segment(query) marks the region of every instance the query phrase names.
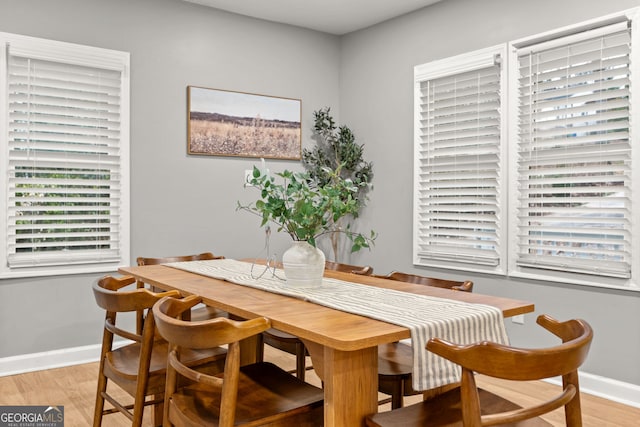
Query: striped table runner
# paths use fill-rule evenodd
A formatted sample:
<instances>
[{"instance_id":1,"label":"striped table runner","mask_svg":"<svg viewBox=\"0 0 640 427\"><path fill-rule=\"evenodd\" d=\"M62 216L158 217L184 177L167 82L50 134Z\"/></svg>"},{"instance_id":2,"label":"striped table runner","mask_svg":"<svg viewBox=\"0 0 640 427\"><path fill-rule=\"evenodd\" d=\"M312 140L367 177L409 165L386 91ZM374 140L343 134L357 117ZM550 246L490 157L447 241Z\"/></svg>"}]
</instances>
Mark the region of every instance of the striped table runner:
<instances>
[{"instance_id":1,"label":"striped table runner","mask_svg":"<svg viewBox=\"0 0 640 427\"><path fill-rule=\"evenodd\" d=\"M458 366L424 349L430 337L437 337L460 344L467 344L487 340L507 345L508 341L501 310L492 306L473 304L370 286L333 279L324 278L322 286L308 287L290 287L285 281L268 273L258 277L265 267L230 259L170 263L166 265L191 272L304 300L328 307L406 327L410 330L413 350L413 389L425 390L459 381L461 372ZM277 270L276 275L284 278L283 270Z\"/></svg>"}]
</instances>

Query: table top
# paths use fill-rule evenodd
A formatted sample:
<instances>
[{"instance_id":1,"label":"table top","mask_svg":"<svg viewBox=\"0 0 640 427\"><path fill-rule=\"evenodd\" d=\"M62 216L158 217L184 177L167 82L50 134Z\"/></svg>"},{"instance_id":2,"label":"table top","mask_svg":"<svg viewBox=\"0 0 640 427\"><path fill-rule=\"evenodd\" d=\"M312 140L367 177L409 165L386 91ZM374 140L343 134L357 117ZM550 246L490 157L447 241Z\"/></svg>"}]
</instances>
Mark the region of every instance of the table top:
<instances>
[{"instance_id":1,"label":"table top","mask_svg":"<svg viewBox=\"0 0 640 427\"><path fill-rule=\"evenodd\" d=\"M308 340L343 351L351 351L411 337L407 328L361 316L348 313L289 297L239 285L162 265L125 267L119 268L120 273L134 276L144 282L162 289L176 289L187 295L192 294L201 295L205 304L219 308L242 318L266 317L270 319L273 327ZM343 280L419 294L444 298L460 301L490 305L501 309L505 317L531 312L535 309L532 303L500 297L455 291L367 276L363 276L327 270L325 276Z\"/></svg>"}]
</instances>

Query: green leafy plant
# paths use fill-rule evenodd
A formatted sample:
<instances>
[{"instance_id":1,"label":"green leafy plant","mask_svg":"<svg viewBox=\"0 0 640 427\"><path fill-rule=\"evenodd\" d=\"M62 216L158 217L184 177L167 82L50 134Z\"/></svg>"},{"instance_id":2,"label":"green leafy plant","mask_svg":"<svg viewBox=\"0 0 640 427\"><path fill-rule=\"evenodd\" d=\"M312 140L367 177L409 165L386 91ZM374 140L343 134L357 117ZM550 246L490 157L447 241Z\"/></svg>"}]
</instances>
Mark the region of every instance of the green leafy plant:
<instances>
[{"instance_id":1,"label":"green leafy plant","mask_svg":"<svg viewBox=\"0 0 640 427\"><path fill-rule=\"evenodd\" d=\"M316 146L312 150L304 149L302 155L304 164L309 174L309 178L319 187L323 187L338 177L343 180L348 180L357 191L342 194L349 197L353 206L348 214L355 220L366 203L367 199L366 193L371 189L371 183L373 176L373 164L364 160L364 146L356 143L354 134L348 126L337 126L331 114L329 106L314 112L314 125L313 129L316 142ZM337 262L341 232L344 227L343 223L349 219L344 216L339 216L332 225L334 232L330 236L334 258Z\"/></svg>"},{"instance_id":2,"label":"green leafy plant","mask_svg":"<svg viewBox=\"0 0 640 427\"><path fill-rule=\"evenodd\" d=\"M278 225L278 231L283 231L289 234L294 241L306 241L316 247L316 239L325 234L339 232L346 235L352 242L351 252L356 252L363 248L370 248L377 236L372 230L369 235L353 232L348 225L339 231L335 226L343 216L354 214L360 208L354 196L360 188L350 180L341 178L339 174L340 168L328 174L329 180L322 186L316 184L308 172L298 173L286 170L273 176L266 171L254 167L247 185L258 190L261 196L254 202L244 205L238 202L237 209L245 210L262 217L261 227L270 222ZM276 176L280 178L282 182L276 181Z\"/></svg>"}]
</instances>

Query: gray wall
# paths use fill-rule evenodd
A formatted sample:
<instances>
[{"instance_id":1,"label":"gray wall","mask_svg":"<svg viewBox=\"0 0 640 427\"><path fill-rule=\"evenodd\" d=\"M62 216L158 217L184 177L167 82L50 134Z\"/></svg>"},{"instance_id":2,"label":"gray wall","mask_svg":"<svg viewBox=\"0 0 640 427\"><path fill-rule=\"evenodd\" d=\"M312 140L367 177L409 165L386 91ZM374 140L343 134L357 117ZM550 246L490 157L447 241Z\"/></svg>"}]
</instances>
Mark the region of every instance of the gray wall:
<instances>
[{"instance_id":1,"label":"gray wall","mask_svg":"<svg viewBox=\"0 0 640 427\"><path fill-rule=\"evenodd\" d=\"M338 110L339 90L339 37L248 18L176 0L0 0L0 31L127 51L131 54L131 264L137 256L161 256L210 250L231 257L258 257L264 246L264 237L260 233L258 217L235 210L238 198L247 200L253 193L243 188L244 171L259 163L259 159L197 156L186 155L186 87L192 85L302 99L303 145L311 144L312 112L327 105ZM0 281L0 358L10 356L99 343L102 314L97 310L90 284L99 275L74 276ZM301 168L300 161L270 161L270 169ZM280 251L288 242L284 236L274 236L274 246Z\"/></svg>"},{"instance_id":2,"label":"gray wall","mask_svg":"<svg viewBox=\"0 0 640 427\"><path fill-rule=\"evenodd\" d=\"M353 256L347 261L371 264L380 274L394 269L476 281L477 291L536 302L537 313L548 313L559 318L582 317L591 321L597 335L584 371L640 385L640 372L633 361L640 360L640 295L634 293L414 268L411 263L412 201L412 79L415 65L522 37L637 5L637 0L581 1L447 0L426 9L340 38L292 27L255 20L173 0L0 0L0 31L37 36L131 52L132 256L155 256L211 250L232 257L262 256L263 243L255 217L235 211L236 200L251 196L242 186L243 171L256 163L251 159L186 156L186 85L196 85L303 99L303 145L311 144L310 131L312 111L330 105L341 123L348 124L365 147L365 156L375 164L374 191L359 228L373 228L381 234L374 249ZM97 343L101 319L90 292L90 283L97 275L76 276L0 281L0 357L38 352ZM534 325L534 315L527 315L524 327L506 322L514 345L549 344L544 335ZM299 162L271 161L270 169L299 168ZM287 237L275 235L272 245L279 254L287 245Z\"/></svg>"},{"instance_id":3,"label":"gray wall","mask_svg":"<svg viewBox=\"0 0 640 427\"><path fill-rule=\"evenodd\" d=\"M535 317L543 312L561 319L580 317L589 321L595 330L595 339L583 371L640 385L640 369L636 366L640 356L640 293L510 279L494 276L415 268L412 264L413 92L413 67L430 61L487 47L638 6L638 0L585 1L581 0L538 0L534 1L510 0L445 0L422 10L346 36L341 39L340 80L340 120L350 126L374 163L374 189L362 226L374 227L380 234L375 248L365 259L381 274L394 269L453 278L474 280L477 292L511 297L535 302L536 313L525 316L525 326L507 323L512 343L518 345L549 344L544 333L535 324Z\"/></svg>"}]
</instances>

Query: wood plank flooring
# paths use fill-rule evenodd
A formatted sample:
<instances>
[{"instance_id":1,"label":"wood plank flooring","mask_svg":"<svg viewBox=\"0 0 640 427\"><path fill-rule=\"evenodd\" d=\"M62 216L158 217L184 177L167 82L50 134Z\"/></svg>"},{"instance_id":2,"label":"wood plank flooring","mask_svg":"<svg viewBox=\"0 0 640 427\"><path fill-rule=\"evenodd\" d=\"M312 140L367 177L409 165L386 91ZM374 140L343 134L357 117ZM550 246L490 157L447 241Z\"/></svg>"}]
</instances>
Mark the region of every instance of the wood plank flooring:
<instances>
[{"instance_id":1,"label":"wood plank flooring","mask_svg":"<svg viewBox=\"0 0 640 427\"><path fill-rule=\"evenodd\" d=\"M65 406L65 427L86 427L92 424L98 363L90 363L75 366L28 373L0 378L0 405L54 405ZM632 427L640 425L640 409L623 405L583 393L582 400L584 427ZM482 386L523 405L542 401L545 395L556 387L547 383L535 382L520 384L515 387L506 387L496 380L480 377L477 382ZM292 369L295 365L294 357L268 347L265 352L265 358L287 369ZM130 427L130 423L121 413L104 416L103 427ZM564 415L560 409L544 417L555 426L564 426ZM312 371L307 371L308 381L318 385L319 380ZM406 399L406 403L410 404L420 400L420 396L413 396ZM150 416L145 414L145 426L150 427ZM380 407L381 411L390 410L389 404Z\"/></svg>"}]
</instances>

